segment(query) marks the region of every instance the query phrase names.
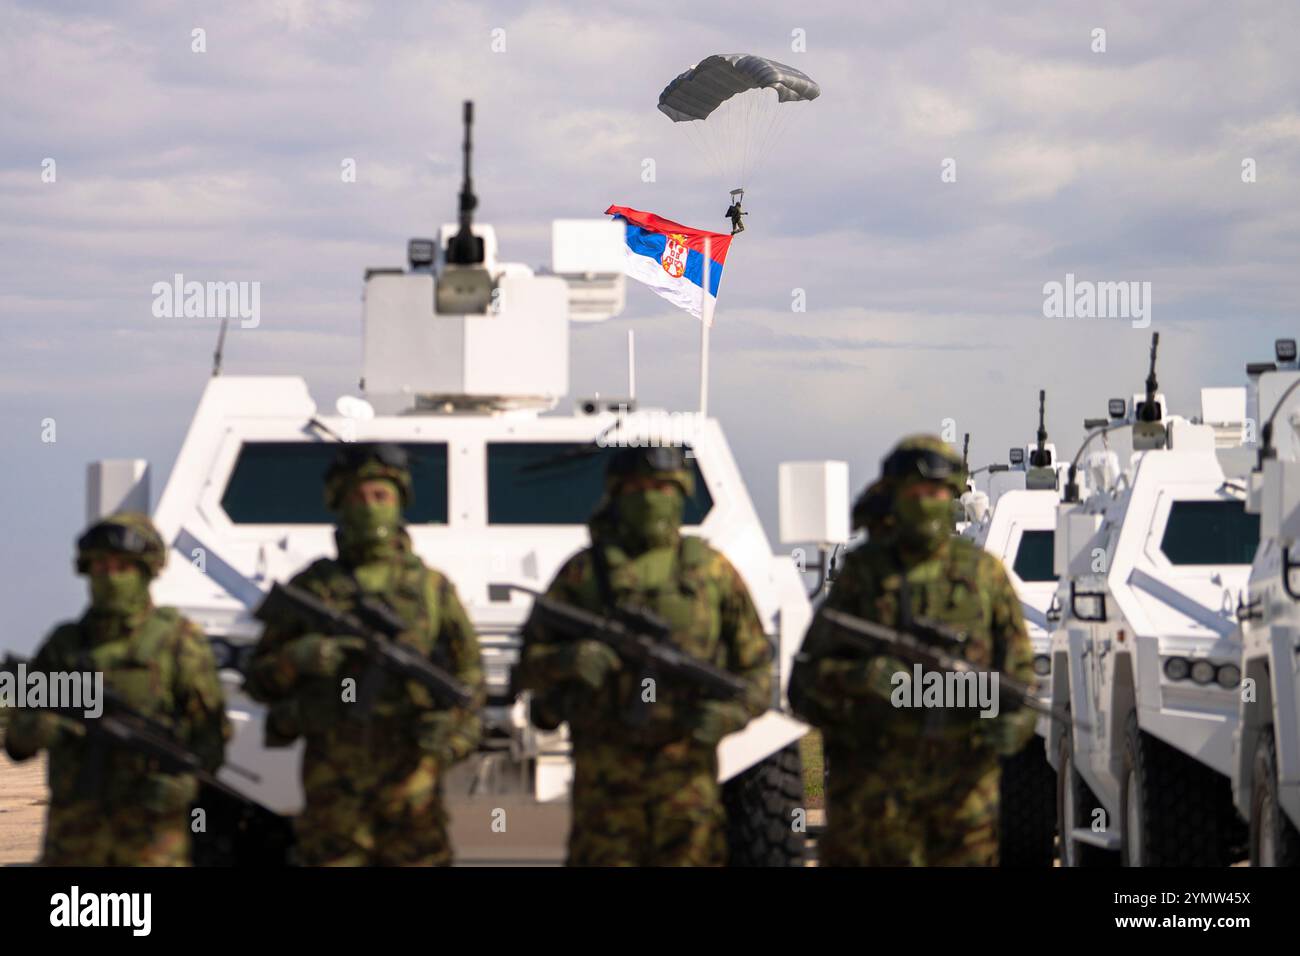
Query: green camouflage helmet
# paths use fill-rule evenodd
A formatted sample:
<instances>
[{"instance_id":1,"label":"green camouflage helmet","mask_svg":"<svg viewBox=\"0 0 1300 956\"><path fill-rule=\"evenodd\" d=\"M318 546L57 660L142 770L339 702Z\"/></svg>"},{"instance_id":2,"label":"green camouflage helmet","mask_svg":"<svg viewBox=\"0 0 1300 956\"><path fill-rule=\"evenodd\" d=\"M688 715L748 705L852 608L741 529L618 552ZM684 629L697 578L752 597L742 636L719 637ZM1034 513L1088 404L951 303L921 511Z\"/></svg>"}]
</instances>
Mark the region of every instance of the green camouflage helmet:
<instances>
[{"instance_id":1,"label":"green camouflage helmet","mask_svg":"<svg viewBox=\"0 0 1300 956\"><path fill-rule=\"evenodd\" d=\"M913 481L932 481L942 483L950 487L955 497L961 495L966 489L965 483L966 475L960 456L945 442L936 435L918 434L903 438L882 462L882 482L888 483L891 493L901 485Z\"/></svg>"},{"instance_id":2,"label":"green camouflage helmet","mask_svg":"<svg viewBox=\"0 0 1300 956\"><path fill-rule=\"evenodd\" d=\"M606 468L605 481L607 493L613 494L620 483L627 477L647 477L675 483L686 498L692 497L695 487L693 471L687 464L681 447L639 447L621 449L611 456Z\"/></svg>"},{"instance_id":3,"label":"green camouflage helmet","mask_svg":"<svg viewBox=\"0 0 1300 956\"><path fill-rule=\"evenodd\" d=\"M152 579L161 571L166 559L166 547L161 536L146 515L133 512L119 512L92 525L77 541L76 572L82 575L88 574L90 562L95 558L110 555L124 556L135 560Z\"/></svg>"},{"instance_id":4,"label":"green camouflage helmet","mask_svg":"<svg viewBox=\"0 0 1300 956\"><path fill-rule=\"evenodd\" d=\"M338 511L348 490L356 484L367 480L384 479L392 481L398 487L403 509L413 501L413 485L407 452L402 446L391 443L355 443L341 446L325 476L324 496L327 507L333 511Z\"/></svg>"}]
</instances>

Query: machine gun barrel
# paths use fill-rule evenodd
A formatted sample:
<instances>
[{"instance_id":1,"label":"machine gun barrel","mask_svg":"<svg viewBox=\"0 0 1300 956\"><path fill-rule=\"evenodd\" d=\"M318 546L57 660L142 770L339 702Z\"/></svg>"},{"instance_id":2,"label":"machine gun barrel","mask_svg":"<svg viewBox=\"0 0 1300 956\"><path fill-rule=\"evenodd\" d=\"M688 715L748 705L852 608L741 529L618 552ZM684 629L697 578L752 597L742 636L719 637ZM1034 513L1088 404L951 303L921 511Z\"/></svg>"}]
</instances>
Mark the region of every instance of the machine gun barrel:
<instances>
[{"instance_id":1,"label":"machine gun barrel","mask_svg":"<svg viewBox=\"0 0 1300 956\"><path fill-rule=\"evenodd\" d=\"M481 241L476 239L472 231L473 214L477 206L477 198L474 192L471 173L472 145L473 101L465 101L463 112L464 131L463 152L464 171L462 188L459 194L459 229L449 242L446 257L448 264L473 265L483 262L483 249Z\"/></svg>"},{"instance_id":2,"label":"machine gun barrel","mask_svg":"<svg viewBox=\"0 0 1300 956\"><path fill-rule=\"evenodd\" d=\"M1045 451L1045 445L1048 437L1045 425L1045 390L1040 389L1039 398L1039 422L1036 436L1037 442L1037 455L1041 459Z\"/></svg>"},{"instance_id":3,"label":"machine gun barrel","mask_svg":"<svg viewBox=\"0 0 1300 956\"><path fill-rule=\"evenodd\" d=\"M1156 406L1156 394L1158 390L1158 383L1156 373L1156 367L1159 333L1153 331L1150 352L1150 360L1149 371L1145 384L1145 400L1142 412L1142 420L1147 422L1158 421L1159 415Z\"/></svg>"}]
</instances>

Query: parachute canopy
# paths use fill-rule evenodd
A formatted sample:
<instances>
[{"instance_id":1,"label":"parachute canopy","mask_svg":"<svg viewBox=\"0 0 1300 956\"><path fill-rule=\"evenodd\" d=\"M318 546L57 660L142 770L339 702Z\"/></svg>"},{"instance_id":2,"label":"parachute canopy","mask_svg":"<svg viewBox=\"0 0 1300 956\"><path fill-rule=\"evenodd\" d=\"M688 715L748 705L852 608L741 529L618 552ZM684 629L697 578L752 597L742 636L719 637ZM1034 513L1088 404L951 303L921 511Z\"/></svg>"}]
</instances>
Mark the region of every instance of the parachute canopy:
<instances>
[{"instance_id":1,"label":"parachute canopy","mask_svg":"<svg viewBox=\"0 0 1300 956\"><path fill-rule=\"evenodd\" d=\"M660 94L657 108L677 124L729 186L746 186L747 177L780 136L793 103L811 101L820 95L820 86L805 73L765 57L748 54L716 54L707 57L672 80Z\"/></svg>"},{"instance_id":2,"label":"parachute canopy","mask_svg":"<svg viewBox=\"0 0 1300 956\"><path fill-rule=\"evenodd\" d=\"M666 86L660 95L658 109L675 122L707 119L723 102L738 94L752 90L768 89L775 92L778 103L816 99L821 92L818 84L801 71L767 58L746 54L716 54L708 57L684 72Z\"/></svg>"}]
</instances>

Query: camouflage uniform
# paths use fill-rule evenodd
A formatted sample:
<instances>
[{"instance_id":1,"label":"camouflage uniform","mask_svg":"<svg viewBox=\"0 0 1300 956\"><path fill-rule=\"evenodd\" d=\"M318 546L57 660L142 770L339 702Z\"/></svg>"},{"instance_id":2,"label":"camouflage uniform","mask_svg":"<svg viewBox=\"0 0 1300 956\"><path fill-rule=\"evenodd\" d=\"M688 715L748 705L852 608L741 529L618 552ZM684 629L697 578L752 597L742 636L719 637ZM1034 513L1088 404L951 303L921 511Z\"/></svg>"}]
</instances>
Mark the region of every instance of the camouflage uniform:
<instances>
[{"instance_id":1,"label":"camouflage uniform","mask_svg":"<svg viewBox=\"0 0 1300 956\"><path fill-rule=\"evenodd\" d=\"M231 736L214 659L204 633L172 608L154 608L147 598L147 581L161 569L166 548L145 516L120 513L93 527L82 539L77 569L84 574L97 554L119 554L138 560L143 572L143 602L125 614L92 605L80 620L59 625L38 650L31 669L46 672L103 672L104 686L117 692L132 709L166 727L179 743L201 758L204 768L213 773L223 761L225 741ZM50 800L41 862L46 865L123 865L178 866L190 863L190 808L199 790L192 776L161 773L149 758L124 751L106 751L96 792L84 792L79 774L88 756L83 727L71 720L29 709L13 715L4 743L12 759L25 760L48 747ZM104 529L129 529L145 542L143 554L109 547L94 537Z\"/></svg>"},{"instance_id":2,"label":"camouflage uniform","mask_svg":"<svg viewBox=\"0 0 1300 956\"><path fill-rule=\"evenodd\" d=\"M318 560L290 581L340 612L351 613L362 594L382 598L410 627L399 640L419 650L476 692L476 702L468 708L441 709L425 688L413 682L386 681L368 721L354 720L355 692L364 672L363 655L338 650L349 638L310 634L306 624L291 616L269 621L250 661L245 688L253 698L271 704L266 727L266 746L288 746L300 736L305 739L302 776L306 807L295 822L297 861L305 865L450 865L452 856L442 795L443 771L475 751L481 732L479 709L485 701L484 678L476 635L451 581L419 560L403 527L394 527L386 548L354 547L342 530L336 533L340 558ZM348 446L330 471L326 501L337 510L353 484L382 477L398 485L404 505L411 499L410 479L403 460L398 466L371 459L373 446ZM333 653L337 666L307 667L294 649L313 642L323 660ZM380 446L388 456L395 446Z\"/></svg>"},{"instance_id":3,"label":"camouflage uniform","mask_svg":"<svg viewBox=\"0 0 1300 956\"><path fill-rule=\"evenodd\" d=\"M980 718L978 708L896 708L890 703L892 673L912 673L912 664L883 653L871 658L839 656L834 629L818 610L796 662L788 692L795 711L822 729L829 771L827 829L819 847L823 865L995 865L998 858L999 754L1014 753L1032 737L1035 714L1027 710L1008 711L1004 701L997 718ZM877 525L883 531L849 554L824 606L872 621L899 626L903 595L907 595L911 616L945 622L968 634L963 656L981 669L996 669L1026 682L1033 682L1032 655L1017 596L998 559L964 539L943 534L926 554L900 547L896 526ZM960 462L939 439L921 435L901 442L899 453L920 451L952 456L954 477L961 478ZM896 490L909 479L887 477L886 484ZM936 515L936 523L946 526L947 501Z\"/></svg>"},{"instance_id":4,"label":"camouflage uniform","mask_svg":"<svg viewBox=\"0 0 1300 956\"><path fill-rule=\"evenodd\" d=\"M597 688L574 679L574 652L589 641L571 641L531 618L525 628L521 660L513 675L516 689L534 691L534 720L548 728L569 721L575 767L568 865L721 865L726 861L725 818L717 775L717 741L766 710L771 696L771 649L744 583L727 559L699 538L679 535L681 504L694 486L677 449L629 449L614 457L607 480L607 493L589 524L593 544L565 562L546 594L551 599L597 613L606 607L595 566L601 555L608 570L609 593L616 605L649 609L670 623L673 643L694 656L739 675L749 683L748 693L738 702L703 701L688 689L656 679L653 703L644 703L645 675L616 663ZM677 484L663 492L677 499L676 523L650 545L623 524L619 509L619 483L629 474L645 475Z\"/></svg>"},{"instance_id":5,"label":"camouflage uniform","mask_svg":"<svg viewBox=\"0 0 1300 956\"><path fill-rule=\"evenodd\" d=\"M878 537L886 533L891 524L892 492L887 482L878 480L867 487L853 504L851 525L854 529L861 528L867 531L870 536Z\"/></svg>"}]
</instances>

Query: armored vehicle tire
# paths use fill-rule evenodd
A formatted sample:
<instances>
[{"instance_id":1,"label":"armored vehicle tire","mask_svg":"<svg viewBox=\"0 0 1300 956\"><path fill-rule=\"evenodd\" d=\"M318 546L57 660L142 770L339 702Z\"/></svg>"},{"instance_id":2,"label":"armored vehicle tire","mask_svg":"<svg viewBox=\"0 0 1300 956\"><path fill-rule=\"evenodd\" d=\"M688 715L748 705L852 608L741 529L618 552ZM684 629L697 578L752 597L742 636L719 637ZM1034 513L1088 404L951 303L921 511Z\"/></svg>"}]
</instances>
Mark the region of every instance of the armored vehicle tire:
<instances>
[{"instance_id":1,"label":"armored vehicle tire","mask_svg":"<svg viewBox=\"0 0 1300 956\"><path fill-rule=\"evenodd\" d=\"M1075 768L1071 737L1068 732L1063 734L1058 749L1056 791L1058 846L1058 856L1062 867L1110 867L1118 865L1118 855L1103 848L1075 841L1069 836L1075 828L1092 827L1092 810L1101 804Z\"/></svg>"},{"instance_id":2,"label":"armored vehicle tire","mask_svg":"<svg viewBox=\"0 0 1300 956\"><path fill-rule=\"evenodd\" d=\"M1300 865L1300 834L1280 805L1277 796L1276 748L1273 731L1270 726L1261 733L1255 751L1252 779L1251 809L1249 829L1250 862L1252 866L1279 866L1292 867Z\"/></svg>"},{"instance_id":3,"label":"armored vehicle tire","mask_svg":"<svg viewBox=\"0 0 1300 956\"><path fill-rule=\"evenodd\" d=\"M795 830L796 813L805 807L800 750L797 742L768 757L723 785L723 801L727 818L728 866L751 866L782 867L803 865L806 828Z\"/></svg>"},{"instance_id":4,"label":"armored vehicle tire","mask_svg":"<svg viewBox=\"0 0 1300 956\"><path fill-rule=\"evenodd\" d=\"M1120 788L1120 812L1123 823L1121 857L1125 866L1228 866L1236 836L1229 780L1139 728L1136 713L1129 715Z\"/></svg>"},{"instance_id":5,"label":"armored vehicle tire","mask_svg":"<svg viewBox=\"0 0 1300 956\"><path fill-rule=\"evenodd\" d=\"M292 826L288 819L261 808L246 807L224 794L203 785L196 806L203 809L205 816L205 832L194 834L192 840L193 863L197 866L250 866L271 867L288 865L290 850L294 842Z\"/></svg>"},{"instance_id":6,"label":"armored vehicle tire","mask_svg":"<svg viewBox=\"0 0 1300 956\"><path fill-rule=\"evenodd\" d=\"M1017 755L1002 760L1001 767L999 838L999 863L1005 867L1051 867L1053 858L1053 843L1056 830L1056 774L1047 761L1043 739L1036 736Z\"/></svg>"}]
</instances>

